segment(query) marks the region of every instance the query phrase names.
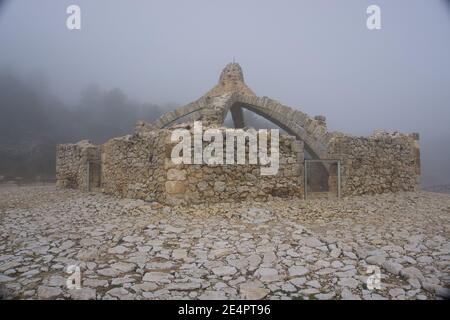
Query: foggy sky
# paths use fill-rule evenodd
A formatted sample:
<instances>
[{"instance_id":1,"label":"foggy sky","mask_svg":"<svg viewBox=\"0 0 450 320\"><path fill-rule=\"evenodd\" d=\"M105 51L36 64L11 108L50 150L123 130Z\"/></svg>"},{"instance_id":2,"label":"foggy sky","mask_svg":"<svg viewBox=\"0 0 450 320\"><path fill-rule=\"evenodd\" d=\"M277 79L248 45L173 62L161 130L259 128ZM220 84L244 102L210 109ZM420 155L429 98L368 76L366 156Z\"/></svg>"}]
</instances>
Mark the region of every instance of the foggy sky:
<instances>
[{"instance_id":1,"label":"foggy sky","mask_svg":"<svg viewBox=\"0 0 450 320\"><path fill-rule=\"evenodd\" d=\"M0 70L12 70L43 86L68 104L76 104L81 91L91 84L96 84L105 89L119 88L134 100L161 104L172 103L183 105L196 99L217 83L221 69L234 58L243 68L246 82L257 95L270 97L312 115L326 115L329 129L365 135L378 128L421 133L423 173L434 183L450 183L450 12L447 0L352 0L340 1L318 0L291 1L259 0L122 1L118 0L13 0L0 5ZM382 14L382 30L370 31L366 28L366 7L371 4L380 5ZM66 28L66 7L74 3L81 7L82 29L74 32Z\"/></svg>"}]
</instances>

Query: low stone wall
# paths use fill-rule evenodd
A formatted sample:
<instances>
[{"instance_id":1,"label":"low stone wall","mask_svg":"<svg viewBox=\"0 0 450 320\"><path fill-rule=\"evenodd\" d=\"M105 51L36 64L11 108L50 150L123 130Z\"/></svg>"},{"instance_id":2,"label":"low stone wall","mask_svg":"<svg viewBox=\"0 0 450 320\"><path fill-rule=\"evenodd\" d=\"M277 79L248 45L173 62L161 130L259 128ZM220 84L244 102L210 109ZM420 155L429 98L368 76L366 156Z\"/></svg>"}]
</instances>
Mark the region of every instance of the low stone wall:
<instances>
[{"instance_id":1,"label":"low stone wall","mask_svg":"<svg viewBox=\"0 0 450 320\"><path fill-rule=\"evenodd\" d=\"M261 176L260 172L261 166L248 164L241 165L173 164L171 157L172 149L177 143L171 142L171 130L167 129L157 130L146 130L141 128L135 135L111 139L102 146L102 190L106 193L121 197L136 198L150 201L155 200L166 203L176 205L207 202L212 203L221 201L226 202L252 199L259 201L264 201L274 197L303 197L303 144L290 136L280 136L280 153L278 174L271 176ZM193 128L181 125L176 128Z\"/></svg>"},{"instance_id":2,"label":"low stone wall","mask_svg":"<svg viewBox=\"0 0 450 320\"><path fill-rule=\"evenodd\" d=\"M141 199L149 201L164 201L164 183L166 179L164 168L164 161L165 157L164 150L166 138L168 134L168 130L159 130L148 132L144 135L135 135L111 139L102 146L102 188L103 192L117 196L122 197Z\"/></svg>"},{"instance_id":3,"label":"low stone wall","mask_svg":"<svg viewBox=\"0 0 450 320\"><path fill-rule=\"evenodd\" d=\"M135 134L113 139L101 146L95 146L87 141L71 144L57 146L57 184L63 187L77 188L86 191L96 184L106 193L121 197L141 199L148 201L157 201L175 205L197 203L233 202L243 200L267 201L274 197L304 197L304 143L288 135L280 135L279 148L279 167L276 175L261 176L261 166L248 163L249 145L246 146L246 164L221 164L217 165L197 164L174 164L171 159L171 153L177 142L171 142L172 129L188 129L193 134L192 124L180 124L167 129L158 129L139 125ZM419 184L420 168L420 156L417 134L390 134L383 132L378 132L368 137L357 137L336 133L330 139L328 145L328 159L341 159L341 194L345 196L416 190ZM323 172L318 176L311 167L310 173L324 185L328 182L328 188L323 189L335 195L337 184L336 167L331 171ZM87 163L98 164L95 171L87 168ZM224 133L224 160L226 157L226 137ZM204 149L210 142L203 142Z\"/></svg>"},{"instance_id":4,"label":"low stone wall","mask_svg":"<svg viewBox=\"0 0 450 320\"><path fill-rule=\"evenodd\" d=\"M166 203L172 204L230 202L246 200L267 201L274 197L288 198L293 197L303 197L303 166L304 160L303 143L291 136L281 135L280 140L279 166L277 174L264 176L260 174L261 166L247 164L221 165L188 165L184 164L178 165L173 164L170 158L166 158L166 173L167 179L165 183Z\"/></svg>"},{"instance_id":5,"label":"low stone wall","mask_svg":"<svg viewBox=\"0 0 450 320\"><path fill-rule=\"evenodd\" d=\"M342 159L341 175L342 195L347 196L351 195L372 194L389 192L408 191L416 190L419 184L420 168L420 154L417 134L391 134L384 132L377 132L368 137L356 137L348 135L339 134L330 140L328 147L329 158Z\"/></svg>"},{"instance_id":6,"label":"low stone wall","mask_svg":"<svg viewBox=\"0 0 450 320\"><path fill-rule=\"evenodd\" d=\"M100 147L92 144L87 139L74 144L61 144L56 146L56 178L58 186L70 188L76 188L82 190L87 190L89 184L88 181L88 162L96 163L100 163Z\"/></svg>"}]
</instances>

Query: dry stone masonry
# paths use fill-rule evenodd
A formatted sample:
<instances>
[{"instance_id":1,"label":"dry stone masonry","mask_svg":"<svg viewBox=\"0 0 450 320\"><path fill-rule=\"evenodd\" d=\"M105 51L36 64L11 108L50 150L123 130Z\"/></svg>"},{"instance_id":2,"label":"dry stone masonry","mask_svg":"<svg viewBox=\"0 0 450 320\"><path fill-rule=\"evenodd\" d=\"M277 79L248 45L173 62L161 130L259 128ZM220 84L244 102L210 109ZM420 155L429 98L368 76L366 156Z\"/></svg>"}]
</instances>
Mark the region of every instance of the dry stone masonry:
<instances>
[{"instance_id":1,"label":"dry stone masonry","mask_svg":"<svg viewBox=\"0 0 450 320\"><path fill-rule=\"evenodd\" d=\"M310 117L301 111L286 106L270 98L256 96L245 83L241 67L235 62L225 67L216 86L198 100L164 115L154 123L138 122L134 134L112 139L100 146L93 145L87 141L57 146L57 180L59 186L89 190L97 190L120 197L157 201L169 204L195 204L207 202L232 202L244 200L266 201L278 197L300 198L304 196L304 167L306 154L315 159L340 161L340 185L341 195L345 196L416 190L419 184L420 170L419 134L387 133L379 130L369 137L357 137L345 134L327 131L326 120L323 116ZM263 176L259 174L260 165L240 165L174 164L171 159L171 152L174 146L171 137L173 130L183 128L192 130L193 121L202 121L204 131L210 128L223 129L224 118L230 112L236 129L246 129L243 109L249 110L273 122L288 133L280 136L280 168L275 176ZM337 176L332 174L329 168L322 165L317 170L317 176L328 176L326 190L334 192L338 183Z\"/></svg>"},{"instance_id":2,"label":"dry stone masonry","mask_svg":"<svg viewBox=\"0 0 450 320\"><path fill-rule=\"evenodd\" d=\"M100 155L101 157L100 147L92 144L87 139L74 144L57 145L57 155L56 164L57 170L56 174L57 184L62 187L77 188L84 190L88 190L90 182L98 186L100 182L100 171L98 167L100 163Z\"/></svg>"},{"instance_id":3,"label":"dry stone masonry","mask_svg":"<svg viewBox=\"0 0 450 320\"><path fill-rule=\"evenodd\" d=\"M391 134L381 131L377 131L369 137L355 137L347 135L337 135L330 142L328 146L330 157L338 158L342 160L343 164L342 184L343 188L343 194L348 195L375 194L387 192L410 191L414 191L419 184L420 170L420 155L417 134L401 134L397 133Z\"/></svg>"}]
</instances>

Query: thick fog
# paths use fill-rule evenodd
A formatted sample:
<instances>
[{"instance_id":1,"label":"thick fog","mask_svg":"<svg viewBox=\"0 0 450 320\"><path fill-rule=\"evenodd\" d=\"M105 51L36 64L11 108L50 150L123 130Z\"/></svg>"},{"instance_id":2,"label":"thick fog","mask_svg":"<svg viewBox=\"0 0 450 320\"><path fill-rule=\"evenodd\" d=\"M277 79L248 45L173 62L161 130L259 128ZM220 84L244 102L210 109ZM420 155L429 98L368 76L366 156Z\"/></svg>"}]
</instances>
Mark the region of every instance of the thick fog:
<instances>
[{"instance_id":1,"label":"thick fog","mask_svg":"<svg viewBox=\"0 0 450 320\"><path fill-rule=\"evenodd\" d=\"M318 0L250 0L132 1L110 0L15 0L0 2L0 175L16 175L51 174L54 167L54 144L87 138L101 143L110 137L130 133L136 119L152 120L164 112L197 99L217 82L221 69L234 58L242 65L247 83L257 95L268 96L312 115L326 115L329 129L365 136L380 127L389 131L419 132L421 139L423 185L450 184L450 4L444 0L352 0L340 1ZM69 30L66 26L66 8L73 3L81 7L81 30ZM371 3L381 7L381 30L368 30L366 9Z\"/></svg>"}]
</instances>

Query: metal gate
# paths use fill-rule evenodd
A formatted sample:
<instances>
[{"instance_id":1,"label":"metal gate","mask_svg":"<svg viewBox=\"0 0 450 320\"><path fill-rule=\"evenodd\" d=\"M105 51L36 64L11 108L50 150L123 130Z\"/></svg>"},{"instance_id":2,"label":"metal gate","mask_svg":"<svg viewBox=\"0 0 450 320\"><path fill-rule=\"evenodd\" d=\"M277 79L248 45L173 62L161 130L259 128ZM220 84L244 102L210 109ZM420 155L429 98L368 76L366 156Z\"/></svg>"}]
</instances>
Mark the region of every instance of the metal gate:
<instances>
[{"instance_id":1,"label":"metal gate","mask_svg":"<svg viewBox=\"0 0 450 320\"><path fill-rule=\"evenodd\" d=\"M341 161L333 159L313 159L313 160L304 160L304 195L305 199L312 198L341 198Z\"/></svg>"},{"instance_id":2,"label":"metal gate","mask_svg":"<svg viewBox=\"0 0 450 320\"><path fill-rule=\"evenodd\" d=\"M87 161L86 169L87 183L86 187L88 192L90 191L94 191L100 188L101 186L101 165L99 162L95 161Z\"/></svg>"}]
</instances>

